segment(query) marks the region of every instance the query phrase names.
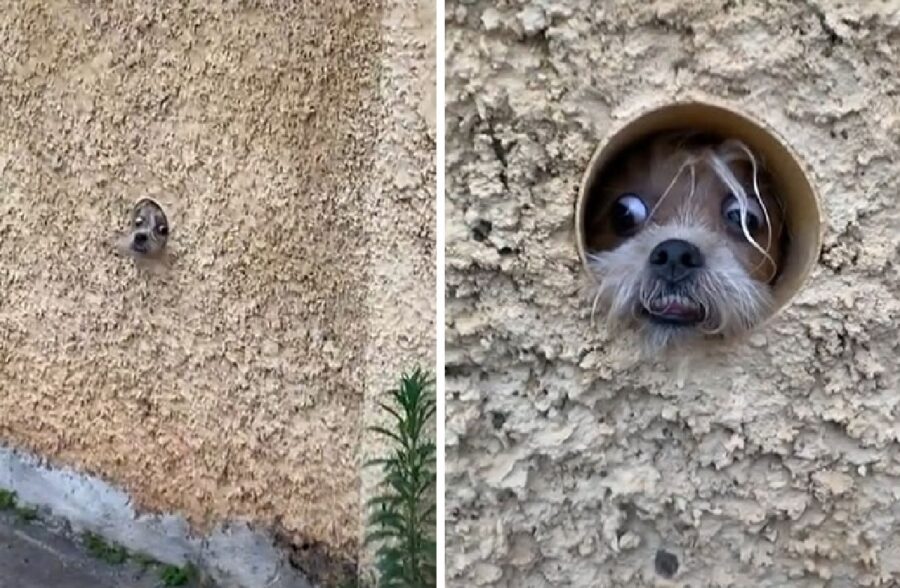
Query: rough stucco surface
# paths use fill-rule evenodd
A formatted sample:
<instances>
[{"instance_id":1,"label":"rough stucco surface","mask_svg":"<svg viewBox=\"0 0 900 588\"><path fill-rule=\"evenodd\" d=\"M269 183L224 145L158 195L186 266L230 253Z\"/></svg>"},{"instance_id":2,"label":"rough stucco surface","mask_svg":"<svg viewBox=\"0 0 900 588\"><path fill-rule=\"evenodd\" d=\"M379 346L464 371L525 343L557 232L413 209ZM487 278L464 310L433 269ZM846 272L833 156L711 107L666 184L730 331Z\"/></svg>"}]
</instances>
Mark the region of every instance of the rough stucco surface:
<instances>
[{"instance_id":1,"label":"rough stucco surface","mask_svg":"<svg viewBox=\"0 0 900 588\"><path fill-rule=\"evenodd\" d=\"M447 8L447 458L448 586L894 586L900 584L900 458L900 382L898 378L900 286L900 2L746 2L599 2L571 1L449 2ZM827 218L820 262L794 302L749 340L726 353L712 353L681 373L663 364L638 364L630 347L592 328L571 227L578 183L593 150L611 126L649 103L676 97L718 98L762 120L783 134L809 168ZM653 569L658 548L677 556L680 568L670 581Z\"/></svg>"},{"instance_id":2,"label":"rough stucco surface","mask_svg":"<svg viewBox=\"0 0 900 588\"><path fill-rule=\"evenodd\" d=\"M385 449L383 437L368 430L371 426L386 424L389 417L376 403L385 400L385 392L397 385L400 374L417 366L433 372L435 361L435 318L436 314L435 255L436 171L435 4L433 0L392 0L384 4L384 41L381 80L383 110L391 115L383 130L376 154L377 176L382 179L368 203L366 214L370 229L367 305L368 335L365 352L366 382L364 417L367 432L362 445L363 461L382 456ZM369 467L362 470L362 526L368 513L365 501L377 492L382 473L379 468ZM369 565L377 545L373 543L361 558Z\"/></svg>"},{"instance_id":3,"label":"rough stucco surface","mask_svg":"<svg viewBox=\"0 0 900 588\"><path fill-rule=\"evenodd\" d=\"M231 517L274 526L296 546L313 546L341 559L355 559L360 527L360 449L363 395L371 379L365 364L385 357L367 347L372 228L390 226L409 239L375 256L380 276L393 261L415 259L427 294L397 287L410 320L432 315L433 283L429 249L418 246L430 234L433 217L417 192L416 211L378 205L380 178L372 172L382 127L393 128L381 96L382 8L378 1L270 3L265 9L235 4L61 4L50 2L1 2L0 11L0 439L112 481L131 493L139 509L182 512L200 529ZM163 203L172 226L173 268L161 277L138 273L129 261L113 256L112 243L134 199L151 195ZM380 322L379 340L401 337L401 326ZM408 349L430 348L431 336L405 344ZM394 97L419 108L418 95ZM426 325L402 337L422 337ZM422 187L429 177L420 165Z\"/></svg>"}]
</instances>

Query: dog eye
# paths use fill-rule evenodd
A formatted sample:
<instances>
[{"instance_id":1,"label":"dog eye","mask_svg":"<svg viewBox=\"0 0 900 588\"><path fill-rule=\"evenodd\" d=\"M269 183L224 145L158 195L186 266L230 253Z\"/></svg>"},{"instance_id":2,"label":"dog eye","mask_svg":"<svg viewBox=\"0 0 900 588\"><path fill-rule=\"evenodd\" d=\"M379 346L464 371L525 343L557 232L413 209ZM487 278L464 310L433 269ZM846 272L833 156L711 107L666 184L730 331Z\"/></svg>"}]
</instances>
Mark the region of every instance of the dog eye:
<instances>
[{"instance_id":1,"label":"dog eye","mask_svg":"<svg viewBox=\"0 0 900 588\"><path fill-rule=\"evenodd\" d=\"M162 236L166 236L168 232L168 229L166 225L159 225L156 229L157 233Z\"/></svg>"},{"instance_id":2,"label":"dog eye","mask_svg":"<svg viewBox=\"0 0 900 588\"><path fill-rule=\"evenodd\" d=\"M135 218L134 223L135 226L139 226L143 225L144 221L143 217L141 217L139 216Z\"/></svg>"},{"instance_id":3,"label":"dog eye","mask_svg":"<svg viewBox=\"0 0 900 588\"><path fill-rule=\"evenodd\" d=\"M727 223L741 233L743 233L741 218L741 209L740 202L735 196L731 195L724 200L723 205L723 215ZM762 224L763 213L758 203L753 200L747 200L746 225L749 232L752 233L756 232Z\"/></svg>"},{"instance_id":4,"label":"dog eye","mask_svg":"<svg viewBox=\"0 0 900 588\"><path fill-rule=\"evenodd\" d=\"M614 231L621 236L626 236L633 233L646 221L648 214L648 210L646 205L636 194L630 193L626 193L619 197L615 203L612 210L612 223Z\"/></svg>"}]
</instances>

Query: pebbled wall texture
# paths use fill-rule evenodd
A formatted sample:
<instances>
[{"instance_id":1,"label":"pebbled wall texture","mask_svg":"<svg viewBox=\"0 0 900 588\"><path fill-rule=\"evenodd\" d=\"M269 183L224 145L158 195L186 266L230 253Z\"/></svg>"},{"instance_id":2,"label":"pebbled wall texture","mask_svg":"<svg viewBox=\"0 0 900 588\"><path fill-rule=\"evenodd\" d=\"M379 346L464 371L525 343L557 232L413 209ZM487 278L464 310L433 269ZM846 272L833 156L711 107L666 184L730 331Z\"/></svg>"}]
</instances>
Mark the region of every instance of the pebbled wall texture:
<instances>
[{"instance_id":1,"label":"pebbled wall texture","mask_svg":"<svg viewBox=\"0 0 900 588\"><path fill-rule=\"evenodd\" d=\"M397 386L401 373L417 366L432 371L435 365L436 257L436 6L434 0L390 0L384 2L382 25L384 29L380 83L383 107L389 121L384 127L376 152L376 183L369 198L364 219L370 233L366 301L368 332L364 361L366 368L366 387L362 460L384 456L386 449L383 436L371 433L369 427L391 423L393 419L376 403L385 400L385 391ZM368 466L361 473L363 514L368 515L365 501L379 491L382 469ZM372 543L360 554L363 567L371 567L378 544Z\"/></svg>"},{"instance_id":2,"label":"pebbled wall texture","mask_svg":"<svg viewBox=\"0 0 900 588\"><path fill-rule=\"evenodd\" d=\"M0 1L0 442L108 481L128 492L139 512L171 512L186 516L198 533L234 519L276 532L293 550L294 560L314 577L352 565L359 555L363 505L374 484L359 469L371 443L363 427L379 418L369 410L377 396L413 364L431 367L434 357L434 111L428 34L428 7L393 1L288 2L82 3ZM160 276L137 271L130 261L113 255L113 244L135 199L146 196L160 200L169 216L174 264Z\"/></svg>"},{"instance_id":3,"label":"pebbled wall texture","mask_svg":"<svg viewBox=\"0 0 900 588\"><path fill-rule=\"evenodd\" d=\"M447 4L447 577L449 586L601 587L680 586L846 587L900 586L900 263L900 2L775 1L451 1ZM743 344L705 357L684 371L659 363L638 363L631 347L589 324L590 304L574 241L573 216L579 181L596 146L612 126L649 105L676 98L715 98L773 127L800 156L821 196L825 219L823 248L816 268L793 302Z\"/></svg>"}]
</instances>

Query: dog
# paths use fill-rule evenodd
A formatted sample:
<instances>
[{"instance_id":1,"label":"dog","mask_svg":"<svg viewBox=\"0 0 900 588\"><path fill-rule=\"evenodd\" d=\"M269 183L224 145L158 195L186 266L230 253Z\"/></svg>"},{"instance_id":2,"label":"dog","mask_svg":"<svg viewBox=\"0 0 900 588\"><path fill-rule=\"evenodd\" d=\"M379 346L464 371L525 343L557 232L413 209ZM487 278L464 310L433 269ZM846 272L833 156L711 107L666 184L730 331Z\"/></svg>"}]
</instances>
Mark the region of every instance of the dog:
<instances>
[{"instance_id":1,"label":"dog","mask_svg":"<svg viewBox=\"0 0 900 588\"><path fill-rule=\"evenodd\" d=\"M612 332L629 327L637 330L646 352L652 354L714 337L725 339L747 333L765 319L773 309L772 285L779 275L787 243L783 208L771 178L753 151L739 140L702 133L668 132L643 140L616 157L589 189L584 228L588 266L597 283L591 317L601 310Z\"/></svg>"},{"instance_id":2,"label":"dog","mask_svg":"<svg viewBox=\"0 0 900 588\"><path fill-rule=\"evenodd\" d=\"M160 204L151 198L143 198L136 202L129 213L129 227L124 236L119 239L118 246L119 252L133 258L137 263L142 264L157 262L166 263L168 256L167 245L170 231L170 227L167 217Z\"/></svg>"}]
</instances>

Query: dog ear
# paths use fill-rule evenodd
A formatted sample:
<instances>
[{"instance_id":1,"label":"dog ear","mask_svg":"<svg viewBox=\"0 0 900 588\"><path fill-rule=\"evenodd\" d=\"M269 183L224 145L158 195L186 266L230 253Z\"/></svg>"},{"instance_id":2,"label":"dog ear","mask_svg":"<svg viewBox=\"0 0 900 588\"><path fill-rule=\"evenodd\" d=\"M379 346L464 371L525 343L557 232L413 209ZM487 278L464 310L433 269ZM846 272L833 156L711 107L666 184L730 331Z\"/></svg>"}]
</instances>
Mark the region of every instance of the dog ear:
<instances>
[{"instance_id":1,"label":"dog ear","mask_svg":"<svg viewBox=\"0 0 900 588\"><path fill-rule=\"evenodd\" d=\"M149 205L164 213L164 210L160 202L150 197L142 197L133 204L132 209L132 213L134 213L142 207L148 205Z\"/></svg>"}]
</instances>

